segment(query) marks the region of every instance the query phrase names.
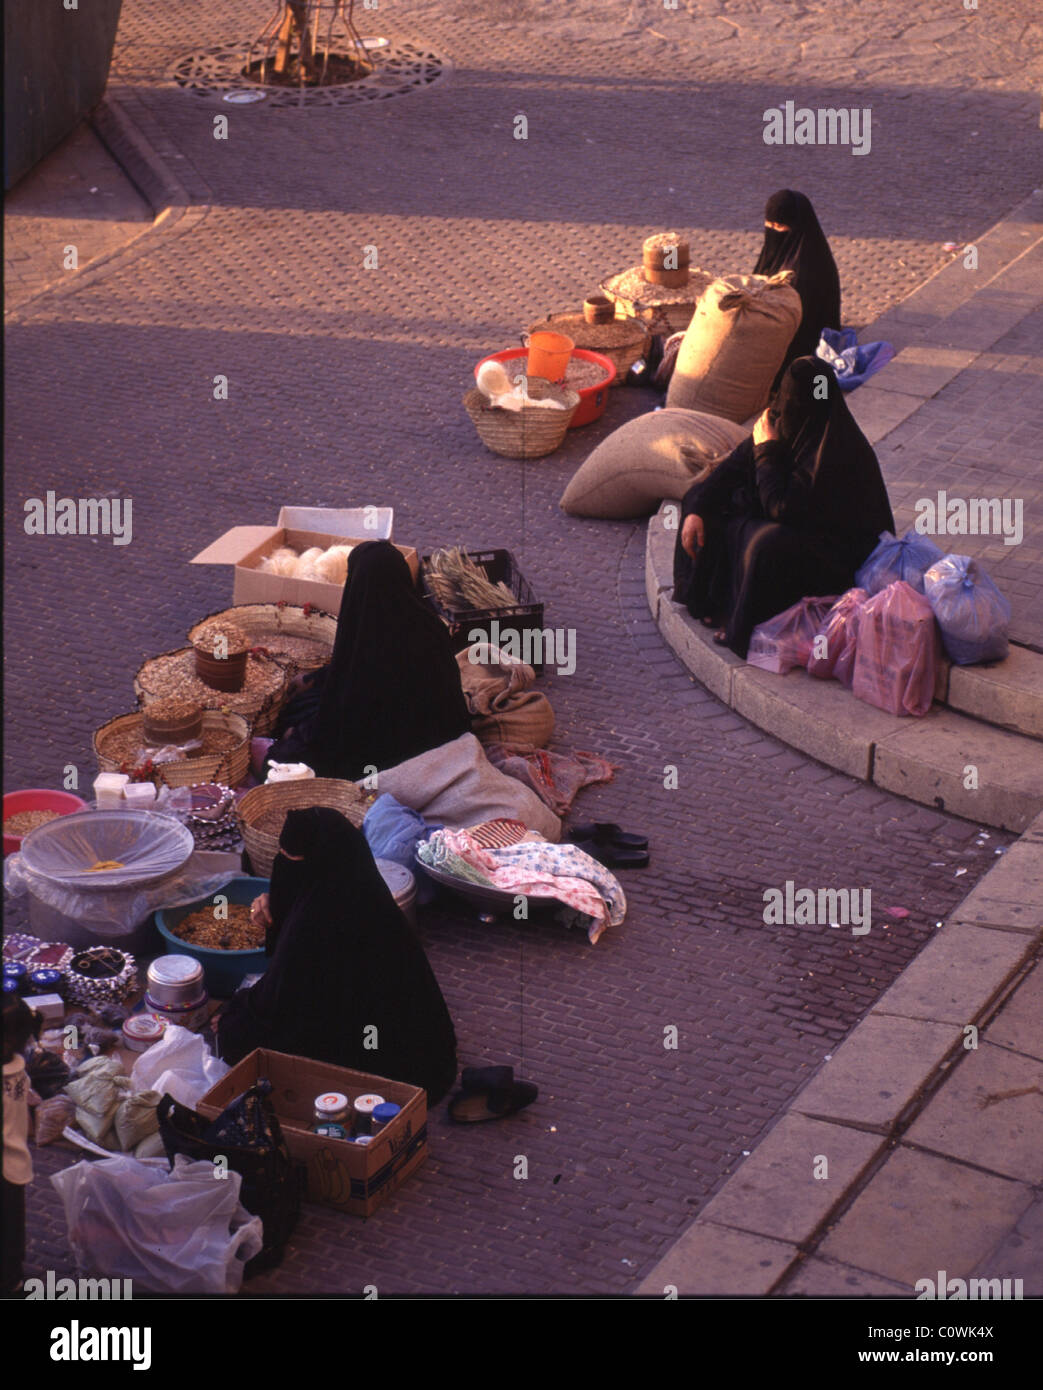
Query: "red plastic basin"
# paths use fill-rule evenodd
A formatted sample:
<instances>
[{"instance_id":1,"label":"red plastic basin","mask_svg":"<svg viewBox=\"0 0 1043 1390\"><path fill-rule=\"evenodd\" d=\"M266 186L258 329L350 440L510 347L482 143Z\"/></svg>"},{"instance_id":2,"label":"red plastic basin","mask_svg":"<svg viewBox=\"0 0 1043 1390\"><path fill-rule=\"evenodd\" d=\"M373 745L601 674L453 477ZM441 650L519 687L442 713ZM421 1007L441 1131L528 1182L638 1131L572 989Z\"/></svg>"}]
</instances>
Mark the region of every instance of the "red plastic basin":
<instances>
[{"instance_id":1,"label":"red plastic basin","mask_svg":"<svg viewBox=\"0 0 1043 1390\"><path fill-rule=\"evenodd\" d=\"M87 802L69 792L44 789L27 789L4 794L2 810L4 820L18 812L38 810L53 810L65 815L87 809ZM23 836L3 834L3 856L20 851Z\"/></svg>"},{"instance_id":2,"label":"red plastic basin","mask_svg":"<svg viewBox=\"0 0 1043 1390\"><path fill-rule=\"evenodd\" d=\"M615 364L605 356L590 350L575 349L572 354L573 358L591 362L603 368L605 373L604 379L578 391L580 402L570 423L570 429L588 424L599 418L604 412L608 402L610 386L616 374ZM488 361L505 362L528 356L528 348L517 347L490 354L477 363L474 370L476 379L481 367Z\"/></svg>"}]
</instances>

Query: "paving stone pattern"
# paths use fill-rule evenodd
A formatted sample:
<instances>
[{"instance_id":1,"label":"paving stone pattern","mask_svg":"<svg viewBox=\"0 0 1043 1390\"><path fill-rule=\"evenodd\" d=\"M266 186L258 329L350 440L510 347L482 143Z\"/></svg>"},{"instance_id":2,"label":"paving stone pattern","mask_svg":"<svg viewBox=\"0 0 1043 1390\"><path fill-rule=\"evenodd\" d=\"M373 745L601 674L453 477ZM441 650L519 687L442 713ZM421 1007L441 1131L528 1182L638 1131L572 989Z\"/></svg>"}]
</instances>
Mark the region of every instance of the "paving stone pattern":
<instances>
[{"instance_id":1,"label":"paving stone pattern","mask_svg":"<svg viewBox=\"0 0 1043 1390\"><path fill-rule=\"evenodd\" d=\"M408 543L510 546L546 607L547 624L577 629L577 674L544 681L559 718L555 746L598 749L619 765L614 783L582 794L577 810L650 833L653 868L625 876L631 913L597 945L537 922L483 925L446 904L423 915L422 935L458 1026L461 1063L510 1062L542 1088L538 1105L509 1123L457 1129L433 1115L430 1162L368 1222L309 1206L285 1264L246 1292L308 1292L627 1292L643 1276L1009 841L825 770L747 725L694 683L658 638L643 597L644 526L570 520L555 505L572 470L610 429L653 402L637 393L615 392L607 416L550 459L524 465L485 454L458 402L479 351L509 344L525 322L581 298L602 274L637 261L642 236L670 224L694 233L698 260L720 270L750 266L763 196L787 182L808 189L837 243L850 321L867 321L938 265L940 241L973 237L1025 192L1028 151L1012 134L1032 115L1028 73L1005 86L1017 23L993 20L998 45L925 53L923 70L881 57L883 10L899 44L903 17L933 6L846 8L845 37L864 31L874 59L849 82L872 95L888 137L864 160L841 150L769 150L760 142L761 110L789 96L825 100L838 59L812 24L779 49L780 6L689 7L701 27L723 23L734 32L708 48L648 37L652 8L635 4L598 27L587 4L567 26L532 4L484 8L381 5L380 31L423 38L455 62L453 76L427 92L344 113L231 110L229 142L212 139L212 111L162 80L186 50L261 26L265 5L127 2L113 85L153 144L178 153L177 177L209 211L188 235L165 238L83 290L19 315L9 334L5 785L51 784L71 760L91 779L90 730L133 705L132 676L145 656L180 645L190 624L229 601L229 574L185 562L230 523L273 520L280 503L395 503L397 536ZM51 488L61 495L132 497L135 541L24 536L21 501ZM872 932L763 925L763 891L786 883L872 890ZM71 1268L60 1205L46 1179L69 1155L41 1151L29 1200L29 1274ZM972 158L960 133L979 128L994 159ZM531 114L530 141L514 142L510 125L519 108ZM379 246L380 270L361 270L364 245ZM229 401L211 399L215 374L229 376ZM516 1154L529 1157L529 1179L512 1177ZM663 1048L668 1025L679 1028L678 1050ZM678 789L664 789L666 766L677 766Z\"/></svg>"}]
</instances>

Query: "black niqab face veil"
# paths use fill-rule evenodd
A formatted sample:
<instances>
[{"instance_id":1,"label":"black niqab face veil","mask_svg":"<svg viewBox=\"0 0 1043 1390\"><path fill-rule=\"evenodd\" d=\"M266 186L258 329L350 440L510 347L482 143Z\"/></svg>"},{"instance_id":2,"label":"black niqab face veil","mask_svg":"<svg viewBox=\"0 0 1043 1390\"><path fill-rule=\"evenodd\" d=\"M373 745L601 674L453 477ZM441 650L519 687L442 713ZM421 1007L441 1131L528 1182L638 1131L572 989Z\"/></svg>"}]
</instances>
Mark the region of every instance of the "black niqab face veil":
<instances>
[{"instance_id":1,"label":"black niqab face veil","mask_svg":"<svg viewBox=\"0 0 1043 1390\"><path fill-rule=\"evenodd\" d=\"M769 276L788 270L793 272L792 284L800 296L803 311L801 324L794 338L787 360L815 352L823 328L840 329L840 285L838 271L828 242L809 199L801 193L785 188L773 195L765 206L765 222L774 222L788 228L782 232L766 227L762 249L754 269L755 274Z\"/></svg>"},{"instance_id":2,"label":"black niqab face veil","mask_svg":"<svg viewBox=\"0 0 1043 1390\"><path fill-rule=\"evenodd\" d=\"M405 557L388 541L359 544L350 556L333 653L323 685L320 705L311 739L310 761L320 775L357 780L370 766L382 770L455 739L470 728L470 718L446 627L418 595Z\"/></svg>"}]
</instances>

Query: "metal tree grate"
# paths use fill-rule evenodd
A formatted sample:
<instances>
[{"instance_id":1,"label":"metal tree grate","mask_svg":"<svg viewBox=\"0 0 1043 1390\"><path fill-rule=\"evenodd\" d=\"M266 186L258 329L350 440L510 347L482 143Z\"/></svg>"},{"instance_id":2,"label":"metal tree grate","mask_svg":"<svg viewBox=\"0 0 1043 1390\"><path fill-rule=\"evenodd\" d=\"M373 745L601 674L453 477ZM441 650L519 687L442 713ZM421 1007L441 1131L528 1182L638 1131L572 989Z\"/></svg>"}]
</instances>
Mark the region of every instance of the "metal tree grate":
<instances>
[{"instance_id":1,"label":"metal tree grate","mask_svg":"<svg viewBox=\"0 0 1043 1390\"><path fill-rule=\"evenodd\" d=\"M274 86L245 75L251 45L240 40L213 46L189 54L177 61L169 75L171 80L189 94L203 100L223 99L229 94L242 93L242 101L256 100L259 105L307 109L355 106L396 97L430 86L444 76L452 65L423 45L401 42L368 52L374 70L350 82L310 86ZM352 52L331 50L330 56L348 60L357 56Z\"/></svg>"}]
</instances>

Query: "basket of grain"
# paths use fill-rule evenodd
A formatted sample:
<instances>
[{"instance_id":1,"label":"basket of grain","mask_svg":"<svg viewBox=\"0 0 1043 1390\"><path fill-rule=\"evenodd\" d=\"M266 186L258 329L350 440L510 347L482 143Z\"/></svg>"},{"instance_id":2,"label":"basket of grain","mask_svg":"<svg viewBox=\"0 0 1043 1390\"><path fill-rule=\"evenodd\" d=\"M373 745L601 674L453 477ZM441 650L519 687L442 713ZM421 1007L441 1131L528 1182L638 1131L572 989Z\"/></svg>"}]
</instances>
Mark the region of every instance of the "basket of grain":
<instances>
[{"instance_id":1,"label":"basket of grain","mask_svg":"<svg viewBox=\"0 0 1043 1390\"><path fill-rule=\"evenodd\" d=\"M245 780L249 769L250 726L242 715L207 710L202 717L201 748L188 750L183 757L148 765L155 751L145 738L143 713L139 712L117 716L96 730L92 738L100 772L125 772L159 786L163 784L173 787L187 786L202 782L219 782L232 788Z\"/></svg>"},{"instance_id":2,"label":"basket of grain","mask_svg":"<svg viewBox=\"0 0 1043 1390\"><path fill-rule=\"evenodd\" d=\"M540 328L550 327L572 338L578 349L592 351L613 362L617 374L610 385L614 387L622 386L630 366L649 351L651 335L645 322L632 317L625 317L591 323L582 311L549 313L541 323L530 324L527 330L530 334Z\"/></svg>"},{"instance_id":3,"label":"basket of grain","mask_svg":"<svg viewBox=\"0 0 1043 1390\"><path fill-rule=\"evenodd\" d=\"M247 634L256 654L269 657L285 668L290 676L317 669L330 661L338 623L335 617L311 606L271 603L258 603L231 607L211 615L195 625L188 634L189 644L194 644L197 634L208 624L215 621L230 622Z\"/></svg>"},{"instance_id":4,"label":"basket of grain","mask_svg":"<svg viewBox=\"0 0 1043 1390\"><path fill-rule=\"evenodd\" d=\"M561 446L580 401L579 393L568 388L556 386L541 378L529 377L528 392L533 400L551 399L560 402L563 410L527 405L516 411L493 406L483 392L475 388L464 394L463 403L485 447L503 457L526 459L548 456Z\"/></svg>"},{"instance_id":5,"label":"basket of grain","mask_svg":"<svg viewBox=\"0 0 1043 1390\"><path fill-rule=\"evenodd\" d=\"M329 778L315 778L302 781L267 783L251 789L237 802L236 813L243 841L255 874L268 878L279 844L279 838L289 810L318 806L332 808L342 813L355 827L360 827L368 808L367 799L354 782Z\"/></svg>"},{"instance_id":6,"label":"basket of grain","mask_svg":"<svg viewBox=\"0 0 1043 1390\"><path fill-rule=\"evenodd\" d=\"M157 700L173 697L190 701L204 709L225 714L237 714L247 721L254 736L270 735L287 695L290 675L286 668L270 657L249 653L243 687L235 692L221 691L204 683L195 674L195 649L190 646L151 658L142 665L135 678L134 689L142 706L147 706Z\"/></svg>"}]
</instances>

